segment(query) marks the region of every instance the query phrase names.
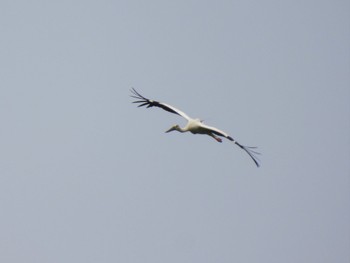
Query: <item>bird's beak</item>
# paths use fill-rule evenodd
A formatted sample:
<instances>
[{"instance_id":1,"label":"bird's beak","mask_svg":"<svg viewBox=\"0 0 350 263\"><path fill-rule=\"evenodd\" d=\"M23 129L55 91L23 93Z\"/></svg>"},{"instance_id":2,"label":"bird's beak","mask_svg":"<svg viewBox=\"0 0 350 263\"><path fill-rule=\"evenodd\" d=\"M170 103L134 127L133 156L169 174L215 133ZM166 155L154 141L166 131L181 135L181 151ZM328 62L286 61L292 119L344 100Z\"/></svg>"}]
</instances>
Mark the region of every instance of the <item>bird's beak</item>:
<instances>
[{"instance_id":1,"label":"bird's beak","mask_svg":"<svg viewBox=\"0 0 350 263\"><path fill-rule=\"evenodd\" d=\"M174 129L176 128L172 127L166 131L164 132L166 133L176 130Z\"/></svg>"}]
</instances>

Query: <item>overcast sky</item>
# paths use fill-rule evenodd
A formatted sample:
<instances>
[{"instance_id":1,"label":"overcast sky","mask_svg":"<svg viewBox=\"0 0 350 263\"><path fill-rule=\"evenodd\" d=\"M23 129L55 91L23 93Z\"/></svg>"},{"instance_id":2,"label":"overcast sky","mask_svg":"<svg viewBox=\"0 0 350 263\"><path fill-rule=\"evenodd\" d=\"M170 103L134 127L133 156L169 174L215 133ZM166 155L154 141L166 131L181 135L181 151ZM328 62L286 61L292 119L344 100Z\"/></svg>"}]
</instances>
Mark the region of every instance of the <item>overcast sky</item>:
<instances>
[{"instance_id":1,"label":"overcast sky","mask_svg":"<svg viewBox=\"0 0 350 263\"><path fill-rule=\"evenodd\" d=\"M345 0L229 1L107 1L41 1L1 0L0 8L0 262L36 262L128 262L132 263L197 262L321 263L326 262L349 263L350 256L350 2ZM185 119L157 108L137 108L129 95L132 86L144 96L170 104L225 131L242 144L259 147L261 167L257 168L247 154L227 139L219 144L209 136L163 132L175 124L185 125Z\"/></svg>"}]
</instances>

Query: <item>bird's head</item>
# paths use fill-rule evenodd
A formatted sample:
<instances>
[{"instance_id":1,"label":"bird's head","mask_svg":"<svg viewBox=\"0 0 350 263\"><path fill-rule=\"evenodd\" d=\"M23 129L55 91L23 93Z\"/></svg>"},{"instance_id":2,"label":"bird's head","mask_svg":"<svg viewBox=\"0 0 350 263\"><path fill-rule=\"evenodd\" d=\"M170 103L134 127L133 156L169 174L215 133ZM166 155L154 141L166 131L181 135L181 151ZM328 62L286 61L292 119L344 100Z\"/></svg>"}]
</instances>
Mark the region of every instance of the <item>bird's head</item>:
<instances>
[{"instance_id":1,"label":"bird's head","mask_svg":"<svg viewBox=\"0 0 350 263\"><path fill-rule=\"evenodd\" d=\"M179 125L173 125L171 128L166 131L166 133L176 130L178 131L180 129Z\"/></svg>"}]
</instances>

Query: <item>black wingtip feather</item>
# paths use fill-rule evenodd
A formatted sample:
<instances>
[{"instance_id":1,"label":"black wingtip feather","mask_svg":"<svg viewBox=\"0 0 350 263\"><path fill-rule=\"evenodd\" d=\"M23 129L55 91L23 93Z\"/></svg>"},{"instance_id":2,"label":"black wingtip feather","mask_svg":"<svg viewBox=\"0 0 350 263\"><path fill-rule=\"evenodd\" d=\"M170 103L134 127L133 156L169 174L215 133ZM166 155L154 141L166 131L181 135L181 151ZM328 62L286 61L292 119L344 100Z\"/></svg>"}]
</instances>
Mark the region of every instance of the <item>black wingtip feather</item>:
<instances>
[{"instance_id":1,"label":"black wingtip feather","mask_svg":"<svg viewBox=\"0 0 350 263\"><path fill-rule=\"evenodd\" d=\"M134 94L129 96L135 99L137 99L138 100L131 102L134 103L139 103L141 104L137 106L139 107L146 106L147 104L147 108L151 107L153 106L151 101L148 99L144 97L140 94L133 88L131 88L130 91Z\"/></svg>"},{"instance_id":2,"label":"black wingtip feather","mask_svg":"<svg viewBox=\"0 0 350 263\"><path fill-rule=\"evenodd\" d=\"M242 145L235 141L236 144L241 148L247 152L247 153L255 163L257 167L260 167L259 160L255 155L260 155L260 153L253 150L251 149L255 149L258 147L251 147Z\"/></svg>"}]
</instances>

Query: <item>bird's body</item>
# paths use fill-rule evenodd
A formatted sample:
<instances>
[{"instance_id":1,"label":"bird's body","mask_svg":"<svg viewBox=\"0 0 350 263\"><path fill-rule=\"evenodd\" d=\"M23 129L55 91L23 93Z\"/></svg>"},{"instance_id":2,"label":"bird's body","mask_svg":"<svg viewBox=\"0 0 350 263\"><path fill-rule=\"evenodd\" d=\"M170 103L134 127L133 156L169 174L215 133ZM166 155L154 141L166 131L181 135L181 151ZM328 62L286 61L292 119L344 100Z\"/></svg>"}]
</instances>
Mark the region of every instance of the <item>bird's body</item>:
<instances>
[{"instance_id":1,"label":"bird's body","mask_svg":"<svg viewBox=\"0 0 350 263\"><path fill-rule=\"evenodd\" d=\"M180 132L190 132L193 134L201 134L208 135L212 137L219 142L222 142L221 138L215 136L215 133L221 136L223 136L231 140L229 136L225 134L221 131L216 130L215 132L216 128L205 125L200 119L189 119L187 123L183 128L178 125L176 125L172 126L168 131L165 132L169 132L175 130L176 130Z\"/></svg>"},{"instance_id":2,"label":"bird's body","mask_svg":"<svg viewBox=\"0 0 350 263\"><path fill-rule=\"evenodd\" d=\"M230 136L226 133L214 127L209 126L203 123L203 121L199 119L194 119L190 117L185 113L179 110L174 107L167 104L152 100L146 98L141 95L134 89L131 89L132 93L133 93L132 97L138 99L132 103L140 103L139 107L143 106L147 106L147 108L152 107L158 107L163 109L167 111L181 116L187 120L187 124L183 127L181 127L177 124L173 126L168 130L166 132L176 131L181 132L190 132L193 134L203 134L208 135L214 138L217 142L222 142L222 139L217 136L221 136L226 138L231 141L232 141L242 149L246 151L253 160L259 168L259 164L255 155L253 154L260 154L251 149L257 148L255 147L249 147L241 145Z\"/></svg>"},{"instance_id":3,"label":"bird's body","mask_svg":"<svg viewBox=\"0 0 350 263\"><path fill-rule=\"evenodd\" d=\"M193 134L206 134L210 131L207 129L203 128L202 121L201 123L200 119L192 119L188 121L186 125L182 130L189 131Z\"/></svg>"}]
</instances>

